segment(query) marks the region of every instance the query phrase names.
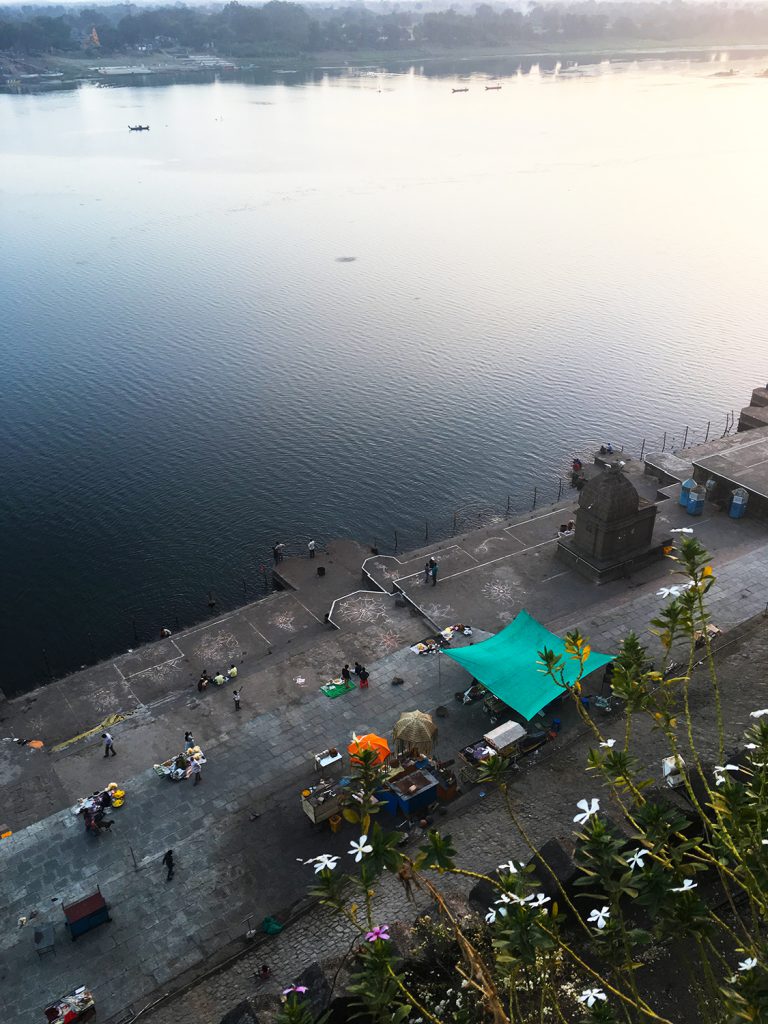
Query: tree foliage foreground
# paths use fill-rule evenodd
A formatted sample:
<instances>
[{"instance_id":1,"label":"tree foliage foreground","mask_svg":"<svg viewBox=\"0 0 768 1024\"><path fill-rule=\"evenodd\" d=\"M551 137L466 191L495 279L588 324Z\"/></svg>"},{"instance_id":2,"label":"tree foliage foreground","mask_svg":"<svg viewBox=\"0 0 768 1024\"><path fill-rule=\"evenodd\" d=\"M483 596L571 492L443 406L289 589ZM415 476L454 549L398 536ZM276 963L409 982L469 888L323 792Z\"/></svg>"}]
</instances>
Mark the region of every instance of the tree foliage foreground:
<instances>
[{"instance_id":1,"label":"tree foliage foreground","mask_svg":"<svg viewBox=\"0 0 768 1024\"><path fill-rule=\"evenodd\" d=\"M539 653L539 669L560 684L594 738L585 769L585 796L573 809L576 885L566 886L528 833L508 784L510 765L503 758L491 757L485 764L486 782L497 786L512 828L530 853L525 861L510 860L488 874L460 865L450 835L431 830L416 853L400 848L399 833L384 830L376 819L381 771L365 753L349 786L345 817L360 828L346 858L323 853L310 858L316 897L350 923L359 938L352 955L351 989L361 1020L376 1024L541 1024L545 1021L678 1024L658 1008L645 976L646 952L655 950L684 988L688 1017L710 1024L768 1021L766 914L768 907L768 709L753 710L740 753L728 760L722 696L708 631L707 595L717 582L706 551L695 539L684 539L678 552L669 551L680 581L665 590L671 599L651 624L665 651L663 665L654 669L635 633L627 636L613 666L612 692L622 705L622 740L607 737L580 700L580 683L566 683L563 658L546 649ZM416 923L411 948L404 957L376 907L383 875L394 875L410 893L417 888L431 899L435 912ZM682 798L665 797L633 751L636 723L643 718L660 734L681 780ZM462 875L491 894L484 916L453 910L439 887L441 877ZM706 686L716 722L717 765L708 765L690 703L694 683L699 703ZM293 986L284 992L282 1024L310 1024L309 993ZM566 657L578 661L582 674L590 647L576 630L567 635ZM676 668L670 654L684 644L685 662Z\"/></svg>"}]
</instances>

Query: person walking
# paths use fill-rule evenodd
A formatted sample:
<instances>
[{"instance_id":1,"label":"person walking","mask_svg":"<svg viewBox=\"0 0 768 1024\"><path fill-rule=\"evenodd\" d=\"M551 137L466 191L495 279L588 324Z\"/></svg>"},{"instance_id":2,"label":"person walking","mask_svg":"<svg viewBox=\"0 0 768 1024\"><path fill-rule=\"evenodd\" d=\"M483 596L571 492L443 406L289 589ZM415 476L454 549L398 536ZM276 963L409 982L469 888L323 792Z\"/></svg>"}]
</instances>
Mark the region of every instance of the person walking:
<instances>
[{"instance_id":1,"label":"person walking","mask_svg":"<svg viewBox=\"0 0 768 1024\"><path fill-rule=\"evenodd\" d=\"M191 763L191 773L194 777L194 781L193 785L195 786L202 781L202 767L199 761L194 758Z\"/></svg>"},{"instance_id":2,"label":"person walking","mask_svg":"<svg viewBox=\"0 0 768 1024\"><path fill-rule=\"evenodd\" d=\"M238 713L241 709L241 689L233 690L232 695L234 702L235 709Z\"/></svg>"},{"instance_id":3,"label":"person walking","mask_svg":"<svg viewBox=\"0 0 768 1024\"><path fill-rule=\"evenodd\" d=\"M238 675L238 670L235 664L233 662L227 672L227 675L229 679L234 681Z\"/></svg>"},{"instance_id":4,"label":"person walking","mask_svg":"<svg viewBox=\"0 0 768 1024\"><path fill-rule=\"evenodd\" d=\"M197 687L199 692L203 692L207 687L209 683L210 679L206 669L204 669L198 681Z\"/></svg>"},{"instance_id":5,"label":"person walking","mask_svg":"<svg viewBox=\"0 0 768 1024\"><path fill-rule=\"evenodd\" d=\"M308 543L309 559L315 559L316 543L312 538Z\"/></svg>"},{"instance_id":6,"label":"person walking","mask_svg":"<svg viewBox=\"0 0 768 1024\"><path fill-rule=\"evenodd\" d=\"M191 731L187 730L184 736L184 749L186 750L194 745L193 734Z\"/></svg>"},{"instance_id":7,"label":"person walking","mask_svg":"<svg viewBox=\"0 0 768 1024\"><path fill-rule=\"evenodd\" d=\"M367 669L363 667L359 673L360 685L360 689L367 689L369 685L369 673Z\"/></svg>"},{"instance_id":8,"label":"person walking","mask_svg":"<svg viewBox=\"0 0 768 1024\"><path fill-rule=\"evenodd\" d=\"M172 879L174 872L174 863L173 850L171 849L166 852L161 862L167 869L167 874L166 881L170 881Z\"/></svg>"},{"instance_id":9,"label":"person walking","mask_svg":"<svg viewBox=\"0 0 768 1024\"><path fill-rule=\"evenodd\" d=\"M341 672L341 678L348 690L351 686L351 674L349 666L346 662Z\"/></svg>"},{"instance_id":10,"label":"person walking","mask_svg":"<svg viewBox=\"0 0 768 1024\"><path fill-rule=\"evenodd\" d=\"M111 755L116 757L116 751L115 751L113 738L109 732L102 733L102 738L104 741L104 757L107 758Z\"/></svg>"}]
</instances>

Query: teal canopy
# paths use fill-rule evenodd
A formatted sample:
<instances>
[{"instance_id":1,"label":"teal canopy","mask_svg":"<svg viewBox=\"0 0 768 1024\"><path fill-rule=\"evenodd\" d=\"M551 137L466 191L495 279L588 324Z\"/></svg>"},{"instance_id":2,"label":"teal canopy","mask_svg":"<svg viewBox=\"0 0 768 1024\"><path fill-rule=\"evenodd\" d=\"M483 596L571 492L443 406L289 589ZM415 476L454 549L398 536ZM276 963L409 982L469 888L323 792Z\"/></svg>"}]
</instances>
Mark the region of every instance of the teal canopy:
<instances>
[{"instance_id":1,"label":"teal canopy","mask_svg":"<svg viewBox=\"0 0 768 1024\"><path fill-rule=\"evenodd\" d=\"M522 609L514 620L499 633L477 644L455 649L445 649L442 653L460 664L497 697L528 721L564 691L543 670L538 653L546 648L561 656L565 681L572 684L578 679L579 663L566 653L564 641L548 630ZM592 651L585 662L583 675L589 674L612 660L615 656Z\"/></svg>"}]
</instances>

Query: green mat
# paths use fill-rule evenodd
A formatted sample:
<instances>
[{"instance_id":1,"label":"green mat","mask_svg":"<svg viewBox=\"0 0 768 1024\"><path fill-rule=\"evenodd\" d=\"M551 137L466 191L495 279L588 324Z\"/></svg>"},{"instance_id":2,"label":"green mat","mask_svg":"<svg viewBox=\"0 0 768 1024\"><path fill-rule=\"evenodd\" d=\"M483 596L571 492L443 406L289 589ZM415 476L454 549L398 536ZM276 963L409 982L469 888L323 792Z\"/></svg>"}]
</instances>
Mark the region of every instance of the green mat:
<instances>
[{"instance_id":1,"label":"green mat","mask_svg":"<svg viewBox=\"0 0 768 1024\"><path fill-rule=\"evenodd\" d=\"M327 683L320 688L322 692L331 699L333 699L346 693L351 692L356 688L356 684L353 680L348 684L342 683Z\"/></svg>"}]
</instances>

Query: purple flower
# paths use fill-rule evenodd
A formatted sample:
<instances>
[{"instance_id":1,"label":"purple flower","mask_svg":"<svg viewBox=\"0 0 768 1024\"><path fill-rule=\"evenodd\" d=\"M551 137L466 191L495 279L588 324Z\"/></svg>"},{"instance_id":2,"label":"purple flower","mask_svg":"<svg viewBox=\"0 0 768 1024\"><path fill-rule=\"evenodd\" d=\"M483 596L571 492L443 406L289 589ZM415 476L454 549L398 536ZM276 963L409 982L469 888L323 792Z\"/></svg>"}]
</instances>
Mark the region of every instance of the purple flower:
<instances>
[{"instance_id":1,"label":"purple flower","mask_svg":"<svg viewBox=\"0 0 768 1024\"><path fill-rule=\"evenodd\" d=\"M285 996L292 994L298 994L302 995L308 993L308 987L301 985L293 985L283 990L282 994Z\"/></svg>"},{"instance_id":2,"label":"purple flower","mask_svg":"<svg viewBox=\"0 0 768 1024\"><path fill-rule=\"evenodd\" d=\"M388 929L388 925L375 926L371 931L367 933L365 937L367 941L374 942L378 940L389 941L390 937Z\"/></svg>"}]
</instances>

